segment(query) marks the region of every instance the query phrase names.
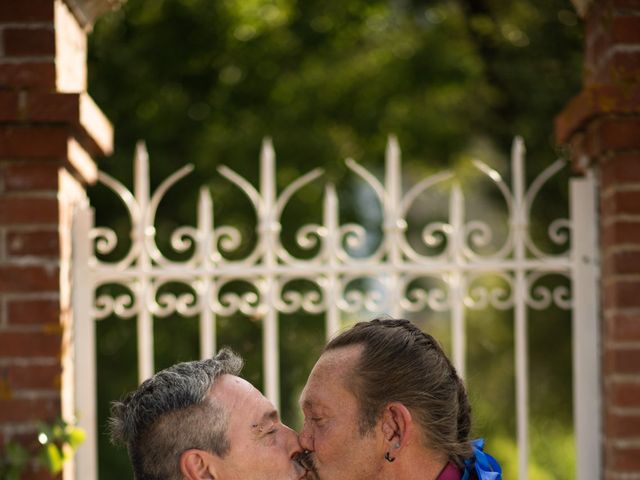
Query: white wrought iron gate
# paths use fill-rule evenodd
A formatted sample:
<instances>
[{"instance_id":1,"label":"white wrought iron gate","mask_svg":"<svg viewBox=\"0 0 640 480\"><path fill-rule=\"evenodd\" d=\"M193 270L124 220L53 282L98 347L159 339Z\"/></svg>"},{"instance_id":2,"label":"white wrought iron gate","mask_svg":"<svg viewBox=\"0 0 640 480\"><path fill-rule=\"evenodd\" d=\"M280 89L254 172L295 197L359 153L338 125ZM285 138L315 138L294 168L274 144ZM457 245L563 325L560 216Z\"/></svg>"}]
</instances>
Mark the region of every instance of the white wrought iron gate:
<instances>
[{"instance_id":1,"label":"white wrought iron gate","mask_svg":"<svg viewBox=\"0 0 640 480\"><path fill-rule=\"evenodd\" d=\"M277 194L275 155L270 140L264 141L260 161L260 184L258 189L228 167L220 167L218 172L244 192L256 211L258 239L255 250L243 260L228 260L226 255L240 246L241 232L231 225L214 225L211 195L207 189L200 190L197 225L177 228L170 240L177 252L194 247L192 257L179 263L165 258L156 244L155 217L160 201L171 186L191 171L187 165L166 179L152 195L149 188L148 157L143 144L138 145L135 160L135 187L133 193L103 172L98 179L115 192L127 207L132 223L132 245L124 259L112 264L97 260L96 253L107 254L118 244L114 231L94 226L92 209L87 205L76 213L74 228L74 340L76 379L76 406L88 440L77 453L77 479L95 480L96 476L96 415L95 320L111 315L137 319L139 380L153 375L153 318L177 313L200 318L200 356L210 357L216 349L216 318L239 312L260 318L263 325L263 360L265 393L277 406L279 402L279 379L278 314L300 311L325 314L327 339L339 330L343 314L361 311L386 312L396 317L426 309L450 313L453 361L460 373L465 374L465 311L490 307L514 310L517 434L519 479L527 479L528 451L528 371L527 326L528 309L544 309L552 305L572 310L573 326L574 415L577 459L577 478L593 478L593 472L600 472L599 421L598 306L594 178L571 179L571 219L556 219L547 230L552 241L567 247L561 255L544 254L533 242L529 230L529 215L532 203L543 185L565 165L560 160L549 166L527 188L525 184L523 140L516 138L512 149L510 187L498 172L478 160L473 165L493 182L504 199L509 215L507 240L489 257L476 251L492 238L489 224L465 216L463 191L452 172L445 171L418 181L406 192L402 192L400 150L394 137L389 138L384 183L352 159L346 165L373 190L383 208L383 237L376 251L364 259L351 254L367 238L363 225L340 223L337 193L330 183L325 188L322 224L304 226L297 232L297 243L302 249L319 248L316 256L307 260L294 257L284 248L280 235L280 218L293 193L324 174L320 168L307 173ZM417 198L444 182L451 182L448 221L424 224L421 239L427 246L444 246L438 255L427 255L415 249L407 237L407 215ZM510 287L508 294L473 284L473 279L484 273L499 275ZM571 290L561 286L552 289L533 285L546 274L560 274L571 279ZM98 287L107 283L124 285L130 293L114 297L101 295L94 299ZM191 294L158 294L158 290L170 281L190 285ZM254 286L255 291L242 294L223 292L225 285L239 279ZM349 288L351 281L364 278L375 279L382 288L365 291ZM289 282L303 278L317 286L316 290L303 292L285 288ZM413 281L423 277L438 278L445 287L422 287ZM573 232L569 249L568 229Z\"/></svg>"}]
</instances>

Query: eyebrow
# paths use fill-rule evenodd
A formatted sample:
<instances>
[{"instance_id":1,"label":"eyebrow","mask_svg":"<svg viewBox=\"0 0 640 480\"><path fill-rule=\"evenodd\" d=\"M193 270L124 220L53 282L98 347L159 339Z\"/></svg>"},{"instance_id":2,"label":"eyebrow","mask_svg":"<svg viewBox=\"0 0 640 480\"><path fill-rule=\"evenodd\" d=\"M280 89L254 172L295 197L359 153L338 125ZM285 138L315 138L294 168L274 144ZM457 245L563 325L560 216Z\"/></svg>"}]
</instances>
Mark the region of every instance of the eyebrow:
<instances>
[{"instance_id":1,"label":"eyebrow","mask_svg":"<svg viewBox=\"0 0 640 480\"><path fill-rule=\"evenodd\" d=\"M261 418L257 423L252 424L252 429L258 428L263 426L263 425L269 421L276 422L278 421L279 417L277 410L274 409L264 413Z\"/></svg>"},{"instance_id":2,"label":"eyebrow","mask_svg":"<svg viewBox=\"0 0 640 480\"><path fill-rule=\"evenodd\" d=\"M303 411L315 412L319 413L331 411L330 410L329 406L323 403L316 398L306 398L300 402L300 407Z\"/></svg>"},{"instance_id":3,"label":"eyebrow","mask_svg":"<svg viewBox=\"0 0 640 480\"><path fill-rule=\"evenodd\" d=\"M279 416L277 410L274 409L264 414L261 420L261 424L268 420L277 421Z\"/></svg>"}]
</instances>

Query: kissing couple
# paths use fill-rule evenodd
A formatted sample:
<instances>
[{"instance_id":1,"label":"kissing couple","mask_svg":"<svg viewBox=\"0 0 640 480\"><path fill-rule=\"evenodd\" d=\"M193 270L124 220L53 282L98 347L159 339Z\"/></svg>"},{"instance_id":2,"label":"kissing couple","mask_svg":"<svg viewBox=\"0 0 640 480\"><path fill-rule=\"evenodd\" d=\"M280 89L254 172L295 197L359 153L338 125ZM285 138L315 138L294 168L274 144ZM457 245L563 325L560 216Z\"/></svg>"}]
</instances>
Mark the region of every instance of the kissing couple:
<instances>
[{"instance_id":1,"label":"kissing couple","mask_svg":"<svg viewBox=\"0 0 640 480\"><path fill-rule=\"evenodd\" d=\"M305 421L299 435L283 424L275 407L251 384L239 376L243 365L242 358L225 348L211 359L180 363L157 373L120 401L112 403L111 438L126 445L136 480L501 480L501 470L496 460L484 452L482 440L470 441L471 413L465 386L437 341L407 320L378 319L359 323L328 342L311 372L299 400Z\"/></svg>"}]
</instances>

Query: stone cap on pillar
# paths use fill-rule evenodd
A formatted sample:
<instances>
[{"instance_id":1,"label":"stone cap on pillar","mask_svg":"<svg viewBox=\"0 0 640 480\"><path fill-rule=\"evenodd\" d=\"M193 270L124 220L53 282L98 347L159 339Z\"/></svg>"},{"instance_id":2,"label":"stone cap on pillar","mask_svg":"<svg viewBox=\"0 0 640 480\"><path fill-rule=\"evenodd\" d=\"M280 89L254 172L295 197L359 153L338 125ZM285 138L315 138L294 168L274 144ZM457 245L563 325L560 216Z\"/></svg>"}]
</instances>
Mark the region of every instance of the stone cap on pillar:
<instances>
[{"instance_id":1,"label":"stone cap on pillar","mask_svg":"<svg viewBox=\"0 0 640 480\"><path fill-rule=\"evenodd\" d=\"M612 85L593 85L584 88L582 92L571 100L565 108L555 119L555 130L556 142L561 145L570 142L572 136L584 128L595 118L604 116L636 114L640 113L640 85L632 85L622 88Z\"/></svg>"},{"instance_id":2,"label":"stone cap on pillar","mask_svg":"<svg viewBox=\"0 0 640 480\"><path fill-rule=\"evenodd\" d=\"M86 32L90 30L98 17L109 11L114 10L127 0L64 0Z\"/></svg>"},{"instance_id":3,"label":"stone cap on pillar","mask_svg":"<svg viewBox=\"0 0 640 480\"><path fill-rule=\"evenodd\" d=\"M609 151L635 149L639 143L637 139L640 123L636 120L640 111L640 86L629 86L623 89L613 85L592 85L584 88L582 92L571 100L565 108L555 119L555 138L557 144L570 146L573 170L577 173L583 173L595 162Z\"/></svg>"}]
</instances>

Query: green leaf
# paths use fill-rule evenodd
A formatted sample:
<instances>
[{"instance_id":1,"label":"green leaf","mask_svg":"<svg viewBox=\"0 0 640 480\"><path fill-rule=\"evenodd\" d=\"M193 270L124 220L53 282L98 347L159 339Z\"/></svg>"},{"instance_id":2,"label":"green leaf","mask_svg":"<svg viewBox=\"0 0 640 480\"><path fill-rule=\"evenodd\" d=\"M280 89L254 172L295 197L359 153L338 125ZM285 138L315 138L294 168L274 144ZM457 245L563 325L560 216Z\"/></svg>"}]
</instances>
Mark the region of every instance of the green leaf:
<instances>
[{"instance_id":1,"label":"green leaf","mask_svg":"<svg viewBox=\"0 0 640 480\"><path fill-rule=\"evenodd\" d=\"M63 467L63 457L58 446L52 443L48 443L41 453L41 457L40 459L44 466L52 473L57 473L61 471Z\"/></svg>"},{"instance_id":2,"label":"green leaf","mask_svg":"<svg viewBox=\"0 0 640 480\"><path fill-rule=\"evenodd\" d=\"M75 450L85 441L86 437L86 433L83 428L76 427L72 427L67 429L67 442L72 449Z\"/></svg>"}]
</instances>

